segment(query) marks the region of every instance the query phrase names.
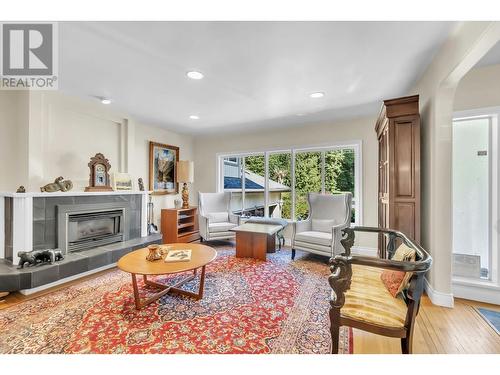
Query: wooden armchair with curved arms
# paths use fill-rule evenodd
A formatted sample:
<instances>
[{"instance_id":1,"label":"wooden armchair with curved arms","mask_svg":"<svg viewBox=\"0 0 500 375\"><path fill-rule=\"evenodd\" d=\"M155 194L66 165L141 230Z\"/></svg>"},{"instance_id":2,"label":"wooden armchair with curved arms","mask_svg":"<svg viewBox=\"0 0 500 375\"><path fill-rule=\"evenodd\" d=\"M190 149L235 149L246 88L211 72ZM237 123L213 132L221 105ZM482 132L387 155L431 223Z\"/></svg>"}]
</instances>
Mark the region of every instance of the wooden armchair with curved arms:
<instances>
[{"instance_id":1,"label":"wooden armchair with curved arms","mask_svg":"<svg viewBox=\"0 0 500 375\"><path fill-rule=\"evenodd\" d=\"M330 303L330 316L332 344L332 353L338 353L339 339L339 330L341 326L349 326L373 333L401 339L402 354L412 353L412 340L416 316L417 316L424 287L424 275L431 268L432 259L429 253L401 232L388 229L365 227L351 227L343 230L343 238L341 242L346 252L330 258L330 266L331 274L328 280L333 291ZM355 238L355 232L363 232L376 233L387 237L387 250L379 253L387 254L388 259L373 257L351 255L351 251ZM384 284L381 276L385 270L399 271L410 277L406 289L396 297L391 294ZM406 245L415 255L415 261L404 261L392 260L398 242Z\"/></svg>"}]
</instances>

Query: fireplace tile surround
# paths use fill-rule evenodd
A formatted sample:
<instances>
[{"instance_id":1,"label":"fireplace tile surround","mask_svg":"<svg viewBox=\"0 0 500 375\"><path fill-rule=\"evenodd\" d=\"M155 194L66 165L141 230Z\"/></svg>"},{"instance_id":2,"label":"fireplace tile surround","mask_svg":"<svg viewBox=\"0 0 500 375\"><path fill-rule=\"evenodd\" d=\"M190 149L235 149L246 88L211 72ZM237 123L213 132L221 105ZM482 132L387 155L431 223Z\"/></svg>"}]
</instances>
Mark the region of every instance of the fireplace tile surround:
<instances>
[{"instance_id":1,"label":"fireplace tile surround","mask_svg":"<svg viewBox=\"0 0 500 375\"><path fill-rule=\"evenodd\" d=\"M128 207L129 215L129 238L136 238L141 236L141 195L109 195L107 196L99 196L91 197L85 196L63 197L37 197L33 198L33 249L54 248L57 246L57 206L73 206L78 205L82 207L113 203L123 203L123 207Z\"/></svg>"},{"instance_id":2,"label":"fireplace tile surround","mask_svg":"<svg viewBox=\"0 0 500 375\"><path fill-rule=\"evenodd\" d=\"M44 287L68 278L74 278L114 266L120 257L129 252L152 243L161 243L161 234L147 235L147 192L71 192L67 193L0 193L0 253L0 291L14 291L19 290L28 294ZM100 205L115 207L123 207L127 214L128 236L122 241L93 248L65 253L65 259L54 264L31 267L18 270L17 252L48 248L58 248L58 207L94 208Z\"/></svg>"}]
</instances>

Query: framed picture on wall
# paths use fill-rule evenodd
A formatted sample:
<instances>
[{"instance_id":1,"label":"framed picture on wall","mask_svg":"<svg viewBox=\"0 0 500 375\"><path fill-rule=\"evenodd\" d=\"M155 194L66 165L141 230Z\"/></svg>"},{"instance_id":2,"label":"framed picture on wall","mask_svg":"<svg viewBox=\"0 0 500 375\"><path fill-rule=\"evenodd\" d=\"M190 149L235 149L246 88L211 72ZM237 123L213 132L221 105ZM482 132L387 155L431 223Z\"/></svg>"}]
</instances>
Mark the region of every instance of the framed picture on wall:
<instances>
[{"instance_id":1,"label":"framed picture on wall","mask_svg":"<svg viewBox=\"0 0 500 375\"><path fill-rule=\"evenodd\" d=\"M177 171L177 162L179 159L179 147L154 142L150 142L149 176L149 189L152 193L157 195L164 194L178 194Z\"/></svg>"}]
</instances>

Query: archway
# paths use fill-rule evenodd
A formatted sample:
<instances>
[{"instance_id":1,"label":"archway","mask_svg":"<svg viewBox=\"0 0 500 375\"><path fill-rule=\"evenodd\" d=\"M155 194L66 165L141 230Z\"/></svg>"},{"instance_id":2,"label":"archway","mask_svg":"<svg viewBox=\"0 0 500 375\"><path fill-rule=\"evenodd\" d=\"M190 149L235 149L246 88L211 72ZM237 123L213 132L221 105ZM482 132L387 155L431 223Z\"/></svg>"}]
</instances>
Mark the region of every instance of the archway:
<instances>
[{"instance_id":1,"label":"archway","mask_svg":"<svg viewBox=\"0 0 500 375\"><path fill-rule=\"evenodd\" d=\"M424 171L422 185L423 189L423 245L431 250L434 260L434 264L428 276L427 293L435 304L452 307L453 303L451 267L452 261L452 132L453 106L456 90L460 81L471 68L500 40L500 23L493 22L484 24L476 23L464 26L451 40L434 62L436 72L427 72L427 82L419 85L431 92L422 108L422 116L426 122L423 137L423 167Z\"/></svg>"}]
</instances>

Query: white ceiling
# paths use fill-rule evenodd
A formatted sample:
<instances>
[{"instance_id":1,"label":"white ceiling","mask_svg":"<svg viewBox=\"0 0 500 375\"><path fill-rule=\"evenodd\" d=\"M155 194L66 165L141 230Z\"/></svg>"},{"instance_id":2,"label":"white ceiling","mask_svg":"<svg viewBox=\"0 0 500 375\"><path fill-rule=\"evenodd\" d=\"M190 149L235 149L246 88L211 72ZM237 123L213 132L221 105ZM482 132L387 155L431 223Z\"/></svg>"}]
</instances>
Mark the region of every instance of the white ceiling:
<instances>
[{"instance_id":1,"label":"white ceiling","mask_svg":"<svg viewBox=\"0 0 500 375\"><path fill-rule=\"evenodd\" d=\"M196 134L226 130L236 131L251 127L288 126L377 113L381 100L406 94L428 65L451 30L451 22L64 22L59 24L60 46L59 69L61 91L83 97L111 97L115 109L125 111L141 121L180 132ZM206 76L202 81L189 80L184 74L190 70L199 70ZM323 99L310 99L308 94L321 90L327 94ZM199 115L199 120L190 120L189 115Z\"/></svg>"}]
</instances>

